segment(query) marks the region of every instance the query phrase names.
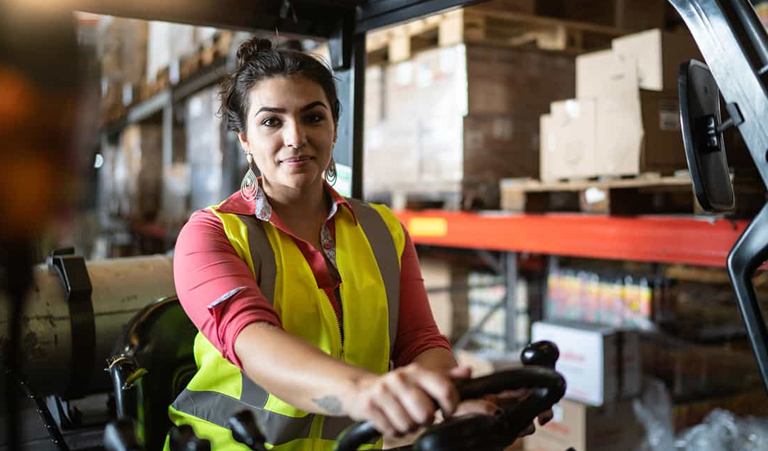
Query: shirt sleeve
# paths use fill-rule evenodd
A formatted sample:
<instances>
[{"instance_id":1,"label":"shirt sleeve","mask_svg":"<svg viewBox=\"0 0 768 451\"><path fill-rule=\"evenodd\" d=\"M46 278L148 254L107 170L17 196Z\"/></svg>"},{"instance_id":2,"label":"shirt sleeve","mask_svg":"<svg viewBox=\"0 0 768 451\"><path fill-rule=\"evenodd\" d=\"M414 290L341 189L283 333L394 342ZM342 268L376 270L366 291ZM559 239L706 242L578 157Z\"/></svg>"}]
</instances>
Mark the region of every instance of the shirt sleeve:
<instances>
[{"instance_id":1,"label":"shirt sleeve","mask_svg":"<svg viewBox=\"0 0 768 451\"><path fill-rule=\"evenodd\" d=\"M405 235L405 245L401 259L400 304L397 335L394 346L393 359L396 367L404 366L410 363L420 354L428 349L440 347L451 350L450 343L446 337L441 334L435 322L429 303L415 247L407 230L403 227Z\"/></svg>"},{"instance_id":2,"label":"shirt sleeve","mask_svg":"<svg viewBox=\"0 0 768 451\"><path fill-rule=\"evenodd\" d=\"M234 342L244 327L255 322L266 322L282 328L279 317L259 288L246 262L239 257L227 238L221 221L211 210L196 211L181 231L175 247L173 264L174 268L174 281L177 295L184 310L193 323L226 359L242 369L241 364L234 351Z\"/></svg>"}]
</instances>

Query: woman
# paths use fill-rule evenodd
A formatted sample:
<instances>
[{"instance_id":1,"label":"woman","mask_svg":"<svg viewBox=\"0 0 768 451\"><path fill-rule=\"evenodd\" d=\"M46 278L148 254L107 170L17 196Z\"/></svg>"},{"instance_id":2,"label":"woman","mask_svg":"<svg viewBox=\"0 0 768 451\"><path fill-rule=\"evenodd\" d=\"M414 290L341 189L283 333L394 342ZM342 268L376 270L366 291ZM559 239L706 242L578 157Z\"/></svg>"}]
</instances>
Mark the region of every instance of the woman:
<instances>
[{"instance_id":1,"label":"woman","mask_svg":"<svg viewBox=\"0 0 768 451\"><path fill-rule=\"evenodd\" d=\"M336 176L332 152L337 137L340 108L331 72L315 58L297 51L273 50L267 40L246 41L238 50L239 66L224 85L222 106L230 129L236 132L251 169L254 163L263 175L258 180L250 168L239 191L217 206L196 212L181 232L176 246L174 269L177 293L184 309L200 331L194 346L199 371L169 410L175 424L191 424L199 436L210 439L215 450L242 450L225 427L228 416L248 407L253 410L269 443L281 450L331 450L335 436L354 421L369 421L387 435L401 435L433 422L436 411L433 399L445 415L470 411L491 414L499 409L490 401L460 405L451 380L470 376L468 368L457 368L447 340L438 332L429 308L413 242L395 216L385 207L340 197L324 179Z\"/></svg>"}]
</instances>

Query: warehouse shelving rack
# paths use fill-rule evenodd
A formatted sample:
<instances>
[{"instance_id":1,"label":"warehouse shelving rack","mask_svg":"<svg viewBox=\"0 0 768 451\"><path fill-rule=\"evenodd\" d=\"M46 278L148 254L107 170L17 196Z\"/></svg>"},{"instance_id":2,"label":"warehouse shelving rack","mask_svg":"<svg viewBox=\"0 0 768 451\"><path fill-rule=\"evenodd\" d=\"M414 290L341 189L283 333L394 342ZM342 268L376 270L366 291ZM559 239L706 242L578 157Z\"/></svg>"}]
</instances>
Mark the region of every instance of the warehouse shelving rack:
<instances>
[{"instance_id":1,"label":"warehouse shelving rack","mask_svg":"<svg viewBox=\"0 0 768 451\"><path fill-rule=\"evenodd\" d=\"M512 352L525 344L516 341L519 311L516 286L520 276L518 258L520 254L541 254L547 257L547 271L555 271L559 264L559 257L570 257L680 264L725 268L728 253L750 222L711 216L663 216L617 217L613 216L557 213L532 215L497 212L474 213L435 210L431 211L398 211L397 215L417 245L436 246L457 249L482 250L481 257L490 269L505 281L506 295L492 311L455 343L456 348L463 348L490 317L491 312L501 309L505 309L506 347ZM494 259L488 251L499 252L499 259Z\"/></svg>"}]
</instances>

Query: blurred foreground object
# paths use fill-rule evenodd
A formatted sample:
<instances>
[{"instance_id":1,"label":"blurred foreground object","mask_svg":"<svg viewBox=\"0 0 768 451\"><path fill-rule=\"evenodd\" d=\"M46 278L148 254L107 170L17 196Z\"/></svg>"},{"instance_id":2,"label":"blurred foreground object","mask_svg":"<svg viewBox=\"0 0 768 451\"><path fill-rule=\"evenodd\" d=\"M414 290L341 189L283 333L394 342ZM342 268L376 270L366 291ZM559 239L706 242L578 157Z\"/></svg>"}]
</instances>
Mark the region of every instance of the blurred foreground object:
<instances>
[{"instance_id":1,"label":"blurred foreground object","mask_svg":"<svg viewBox=\"0 0 768 451\"><path fill-rule=\"evenodd\" d=\"M11 377L7 377L3 404L8 414L8 439L10 451L18 450L18 390L14 387L15 370L17 366L22 302L32 282L33 244L55 215L66 206L65 200L74 198L71 185L76 165L73 157L84 122L78 122L78 102L82 92L77 43L72 13L66 9L66 2L13 0L0 2L0 144L0 242L0 292L7 292L8 326L8 339L0 342L3 372L10 371Z\"/></svg>"}]
</instances>

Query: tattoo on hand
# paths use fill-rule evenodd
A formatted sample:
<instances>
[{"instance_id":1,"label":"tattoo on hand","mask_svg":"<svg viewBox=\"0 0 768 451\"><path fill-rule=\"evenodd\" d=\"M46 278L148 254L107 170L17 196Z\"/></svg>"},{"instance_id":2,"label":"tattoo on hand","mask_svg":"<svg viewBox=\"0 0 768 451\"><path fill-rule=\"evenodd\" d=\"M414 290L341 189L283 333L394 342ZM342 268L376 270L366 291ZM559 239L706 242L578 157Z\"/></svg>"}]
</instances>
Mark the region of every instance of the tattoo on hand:
<instances>
[{"instance_id":1,"label":"tattoo on hand","mask_svg":"<svg viewBox=\"0 0 768 451\"><path fill-rule=\"evenodd\" d=\"M319 399L313 399L313 402L325 410L329 413L335 415L340 415L342 412L341 406L341 402L337 398L333 396L326 396Z\"/></svg>"}]
</instances>

